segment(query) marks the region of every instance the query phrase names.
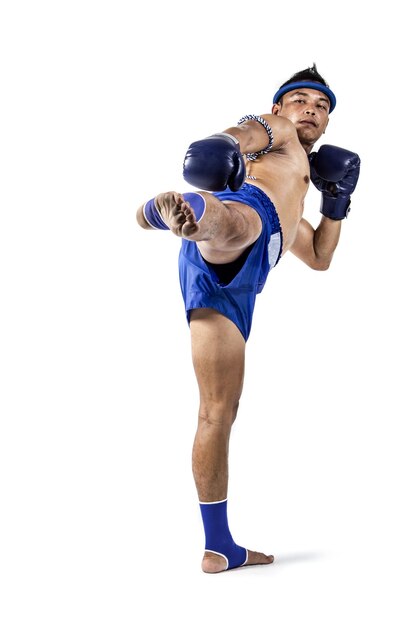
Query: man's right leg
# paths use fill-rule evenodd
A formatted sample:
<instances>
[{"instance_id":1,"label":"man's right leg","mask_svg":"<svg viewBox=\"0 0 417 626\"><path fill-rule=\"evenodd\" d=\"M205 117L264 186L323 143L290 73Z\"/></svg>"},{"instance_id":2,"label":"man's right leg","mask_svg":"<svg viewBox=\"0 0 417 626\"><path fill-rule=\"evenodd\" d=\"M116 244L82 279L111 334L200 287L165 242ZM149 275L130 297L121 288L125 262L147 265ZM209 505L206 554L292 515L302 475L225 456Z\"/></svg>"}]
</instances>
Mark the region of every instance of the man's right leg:
<instances>
[{"instance_id":1,"label":"man's right leg","mask_svg":"<svg viewBox=\"0 0 417 626\"><path fill-rule=\"evenodd\" d=\"M243 384L244 370L245 342L240 332L232 322L216 311L207 308L192 310L190 324L193 362L200 393L200 406L197 430L193 448L193 473L202 510L206 536L206 550L202 564L204 572L215 573L225 570L228 565L221 554L228 551L229 566L234 567L243 564L246 553L234 543L229 530L227 520L228 460L229 442L232 425L235 420ZM246 565L272 563L273 557L262 553L247 551Z\"/></svg>"},{"instance_id":2,"label":"man's right leg","mask_svg":"<svg viewBox=\"0 0 417 626\"><path fill-rule=\"evenodd\" d=\"M246 248L256 241L262 230L262 222L257 212L250 207L239 202L228 202L224 203L211 193L201 191L193 193L186 194L187 200L184 199L184 195L177 192L162 193L140 207L137 212L137 222L144 228L166 228L178 236L191 241L196 241L203 256L208 262L221 264L231 262L238 258ZM205 205L204 210L197 215L193 207L193 196L200 210L201 202Z\"/></svg>"}]
</instances>

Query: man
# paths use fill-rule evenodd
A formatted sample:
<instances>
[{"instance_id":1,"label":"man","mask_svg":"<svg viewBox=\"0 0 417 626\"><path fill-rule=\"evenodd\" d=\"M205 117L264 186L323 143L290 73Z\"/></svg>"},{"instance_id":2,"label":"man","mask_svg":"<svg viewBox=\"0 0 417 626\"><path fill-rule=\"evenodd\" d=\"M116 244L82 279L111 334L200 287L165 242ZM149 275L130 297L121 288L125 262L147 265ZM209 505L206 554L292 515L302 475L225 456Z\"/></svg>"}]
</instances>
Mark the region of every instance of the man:
<instances>
[{"instance_id":1,"label":"man","mask_svg":"<svg viewBox=\"0 0 417 626\"><path fill-rule=\"evenodd\" d=\"M190 145L184 161L184 179L202 191L187 193L169 192L160 194L137 209L137 220L143 228L169 230L183 239L180 254L180 281L191 333L193 363L200 392L200 406L192 459L193 473L199 499L206 541L202 566L203 572L214 573L243 565L266 564L273 562L273 556L251 551L235 544L229 529L227 516L228 452L231 429L236 416L243 383L245 347L250 332L256 295L262 290L269 272L288 249L314 270L327 270L338 243L343 220L349 211L350 197L358 181L360 162L358 155L334 146L322 146L316 154L310 151L327 128L329 116L336 104L335 96L314 66L293 75L275 94L271 114L246 116L235 126ZM321 220L316 230L301 216L310 178L322 193Z\"/></svg>"}]
</instances>

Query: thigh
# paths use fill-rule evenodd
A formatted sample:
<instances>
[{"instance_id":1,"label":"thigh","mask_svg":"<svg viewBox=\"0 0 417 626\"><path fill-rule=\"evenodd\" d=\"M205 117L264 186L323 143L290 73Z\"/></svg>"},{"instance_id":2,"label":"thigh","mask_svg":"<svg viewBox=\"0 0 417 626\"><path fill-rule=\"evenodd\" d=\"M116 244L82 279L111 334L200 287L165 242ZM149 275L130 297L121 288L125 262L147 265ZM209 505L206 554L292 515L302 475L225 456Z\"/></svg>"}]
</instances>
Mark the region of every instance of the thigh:
<instances>
[{"instance_id":1,"label":"thigh","mask_svg":"<svg viewBox=\"0 0 417 626\"><path fill-rule=\"evenodd\" d=\"M193 363L199 387L202 405L209 406L218 405L232 407L237 407L242 390L244 375L245 351L245 342L242 335L234 323L213 309L204 308L192 310L190 323Z\"/></svg>"},{"instance_id":2,"label":"thigh","mask_svg":"<svg viewBox=\"0 0 417 626\"><path fill-rule=\"evenodd\" d=\"M210 231L212 236L208 237L197 242L198 247L203 257L208 261L214 263L228 263L233 261L241 255L243 251L255 242L259 237L262 231L262 221L256 210L251 207L240 202L227 200L221 201L214 195L207 192L199 192L205 197L207 206L206 219L211 225Z\"/></svg>"}]
</instances>

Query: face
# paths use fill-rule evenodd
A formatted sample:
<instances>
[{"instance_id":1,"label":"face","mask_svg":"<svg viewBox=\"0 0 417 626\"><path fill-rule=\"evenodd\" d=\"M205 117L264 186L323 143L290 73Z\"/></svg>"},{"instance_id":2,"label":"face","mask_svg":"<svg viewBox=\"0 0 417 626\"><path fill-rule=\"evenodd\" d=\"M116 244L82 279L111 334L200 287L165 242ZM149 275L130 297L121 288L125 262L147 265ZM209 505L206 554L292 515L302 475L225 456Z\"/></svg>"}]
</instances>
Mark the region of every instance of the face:
<instances>
[{"instance_id":1,"label":"face","mask_svg":"<svg viewBox=\"0 0 417 626\"><path fill-rule=\"evenodd\" d=\"M320 91L308 88L299 88L285 94L281 99L279 103L273 105L272 112L277 115L281 115L292 121L296 128L301 144L314 144L325 131L329 120L329 116L330 102L326 95Z\"/></svg>"}]
</instances>

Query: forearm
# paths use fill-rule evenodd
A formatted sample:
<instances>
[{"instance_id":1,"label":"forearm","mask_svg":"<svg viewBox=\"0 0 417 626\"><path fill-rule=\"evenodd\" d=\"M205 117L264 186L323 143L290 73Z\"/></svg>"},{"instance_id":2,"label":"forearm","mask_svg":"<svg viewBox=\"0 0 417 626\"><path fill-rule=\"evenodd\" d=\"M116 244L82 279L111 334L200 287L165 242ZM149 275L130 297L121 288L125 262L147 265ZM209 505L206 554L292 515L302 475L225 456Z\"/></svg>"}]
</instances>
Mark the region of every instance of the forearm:
<instances>
[{"instance_id":1,"label":"forearm","mask_svg":"<svg viewBox=\"0 0 417 626\"><path fill-rule=\"evenodd\" d=\"M300 221L296 238L290 249L297 257L313 269L321 271L327 270L330 265L332 258L340 237L341 226L341 222L322 216L320 223L316 229L304 218Z\"/></svg>"},{"instance_id":2,"label":"forearm","mask_svg":"<svg viewBox=\"0 0 417 626\"><path fill-rule=\"evenodd\" d=\"M333 220L323 215L319 225L314 232L313 241L313 245L315 256L320 265L326 270L329 266L339 241L341 230L341 220Z\"/></svg>"}]
</instances>

